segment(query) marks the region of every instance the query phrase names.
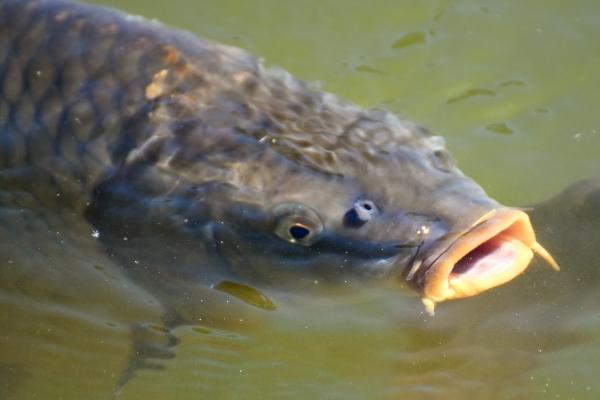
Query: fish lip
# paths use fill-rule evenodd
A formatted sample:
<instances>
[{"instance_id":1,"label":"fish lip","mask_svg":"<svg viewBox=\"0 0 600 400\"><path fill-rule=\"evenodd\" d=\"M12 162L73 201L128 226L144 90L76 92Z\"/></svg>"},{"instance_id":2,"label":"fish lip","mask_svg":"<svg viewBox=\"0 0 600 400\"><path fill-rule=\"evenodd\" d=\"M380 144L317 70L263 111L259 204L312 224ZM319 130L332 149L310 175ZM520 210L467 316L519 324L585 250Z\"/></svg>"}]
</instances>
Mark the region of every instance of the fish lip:
<instances>
[{"instance_id":1,"label":"fish lip","mask_svg":"<svg viewBox=\"0 0 600 400\"><path fill-rule=\"evenodd\" d=\"M492 209L481 218L470 228L448 236L437 243L424 254L420 261L423 264L412 280L423 292L423 298L435 302L472 296L510 281L525 270L533 257L532 247L536 244L535 234L528 215L521 210L510 208ZM461 272L460 268L455 269L460 261L476 249L484 249L484 245L492 249L480 256L480 260L497 252L507 251L512 259L498 268L493 268L486 274L470 273L471 267Z\"/></svg>"}]
</instances>

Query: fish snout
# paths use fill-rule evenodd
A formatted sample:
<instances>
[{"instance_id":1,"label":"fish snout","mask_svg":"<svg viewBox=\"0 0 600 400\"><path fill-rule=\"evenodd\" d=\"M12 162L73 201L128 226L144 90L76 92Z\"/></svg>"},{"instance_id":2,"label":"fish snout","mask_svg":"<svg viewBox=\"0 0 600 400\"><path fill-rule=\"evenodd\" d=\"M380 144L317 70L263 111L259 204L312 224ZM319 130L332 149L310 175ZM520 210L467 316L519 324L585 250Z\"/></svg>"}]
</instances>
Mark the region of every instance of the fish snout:
<instances>
[{"instance_id":1,"label":"fish snout","mask_svg":"<svg viewBox=\"0 0 600 400\"><path fill-rule=\"evenodd\" d=\"M549 253L538 243L528 215L519 209L504 207L490 210L479 217L469 228L452 232L433 241L417 255L404 278L421 292L423 301L429 313L433 314L435 304L442 301L473 296L508 282L526 270L535 253L539 254L553 269L558 270L558 265Z\"/></svg>"}]
</instances>

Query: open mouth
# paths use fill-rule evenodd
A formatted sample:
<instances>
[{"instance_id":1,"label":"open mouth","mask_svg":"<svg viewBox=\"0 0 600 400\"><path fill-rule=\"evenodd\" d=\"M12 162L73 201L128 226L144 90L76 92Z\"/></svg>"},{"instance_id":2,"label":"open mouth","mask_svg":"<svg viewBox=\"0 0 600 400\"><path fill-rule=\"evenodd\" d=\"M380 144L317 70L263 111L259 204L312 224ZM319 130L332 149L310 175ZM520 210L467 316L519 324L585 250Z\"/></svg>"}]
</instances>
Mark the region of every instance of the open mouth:
<instances>
[{"instance_id":1,"label":"open mouth","mask_svg":"<svg viewBox=\"0 0 600 400\"><path fill-rule=\"evenodd\" d=\"M435 247L442 250L434 251L419 263L420 273L416 275L423 292L423 302L429 312L432 313L436 302L472 296L510 281L526 269L536 252L555 270L559 269L557 264L550 254L537 242L528 215L522 211L509 208L492 210L476 221L470 229L453 238L450 243L441 243Z\"/></svg>"}]
</instances>

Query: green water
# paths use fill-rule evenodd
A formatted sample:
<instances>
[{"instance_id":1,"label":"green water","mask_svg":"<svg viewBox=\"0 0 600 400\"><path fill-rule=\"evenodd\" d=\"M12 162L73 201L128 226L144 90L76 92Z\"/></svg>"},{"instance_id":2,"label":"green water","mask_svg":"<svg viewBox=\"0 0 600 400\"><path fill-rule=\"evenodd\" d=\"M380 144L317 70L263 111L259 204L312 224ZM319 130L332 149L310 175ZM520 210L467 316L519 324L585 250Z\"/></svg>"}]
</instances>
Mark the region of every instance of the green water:
<instances>
[{"instance_id":1,"label":"green water","mask_svg":"<svg viewBox=\"0 0 600 400\"><path fill-rule=\"evenodd\" d=\"M531 204L547 198L578 179L600 174L600 73L600 4L596 1L423 1L270 1L114 0L100 2L195 32L201 36L243 47L304 79L321 82L322 87L362 105L383 107L443 135L463 171L477 180L494 197L507 204ZM560 274L551 274L536 263L521 280L476 298L441 305L435 318L427 317L416 298L381 288L349 299L305 299L277 309L261 325L242 333L186 326L174 330L181 342L176 349L177 357L164 363L166 370L143 370L123 388L120 399L513 399L600 399L600 298L597 294L599 261L593 256L600 233L592 231L575 239L591 243L567 262ZM40 234L41 254L54 253L53 264L86 270L86 278L68 268L61 282L78 282L78 286L61 287L62 298L36 305L20 298L3 298L2 326L11 326L0 337L2 348L0 397L23 399L108 399L115 381L127 361L130 320L160 321L161 307L148 294L128 284L98 246L83 239L90 233L75 221L58 246L55 234ZM13 282L39 294L46 282ZM14 258L31 256L29 249L16 249ZM77 304L78 313L54 304Z\"/></svg>"}]
</instances>

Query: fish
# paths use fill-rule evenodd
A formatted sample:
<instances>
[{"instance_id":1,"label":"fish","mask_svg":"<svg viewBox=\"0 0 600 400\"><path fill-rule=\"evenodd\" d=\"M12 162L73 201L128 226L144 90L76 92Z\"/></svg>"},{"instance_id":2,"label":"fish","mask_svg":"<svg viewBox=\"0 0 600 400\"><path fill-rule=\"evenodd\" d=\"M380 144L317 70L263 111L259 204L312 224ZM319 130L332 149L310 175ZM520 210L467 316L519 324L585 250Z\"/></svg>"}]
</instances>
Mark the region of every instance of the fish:
<instances>
[{"instance_id":1,"label":"fish","mask_svg":"<svg viewBox=\"0 0 600 400\"><path fill-rule=\"evenodd\" d=\"M259 303L263 297L252 288L308 291L317 283L326 287L344 282L392 282L413 288L431 315L439 302L474 296L508 282L526 270L535 253L557 271L559 265L537 240L528 215L521 209L500 204L458 169L442 138L415 123L402 120L386 110L361 107L296 78L281 68L265 67L261 60L241 49L199 38L190 33L107 8L58 0L3 0L0 4L0 185L28 195L7 200L18 206L59 210L84 218L109 251L138 282L165 298L176 296L179 303L198 302L191 292L197 287L246 293Z\"/></svg>"},{"instance_id":2,"label":"fish","mask_svg":"<svg viewBox=\"0 0 600 400\"><path fill-rule=\"evenodd\" d=\"M580 268L568 268L577 276L570 281L580 282L582 273L586 275L584 281L588 284L595 282L599 278L598 269L593 267L598 263L595 247L598 241L597 234L600 230L600 175L579 180L569 185L560 192L549 199L532 205L529 213L534 227L539 231L539 235L550 248L557 249L556 260L561 264L578 264ZM561 282L564 287L566 282Z\"/></svg>"}]
</instances>

